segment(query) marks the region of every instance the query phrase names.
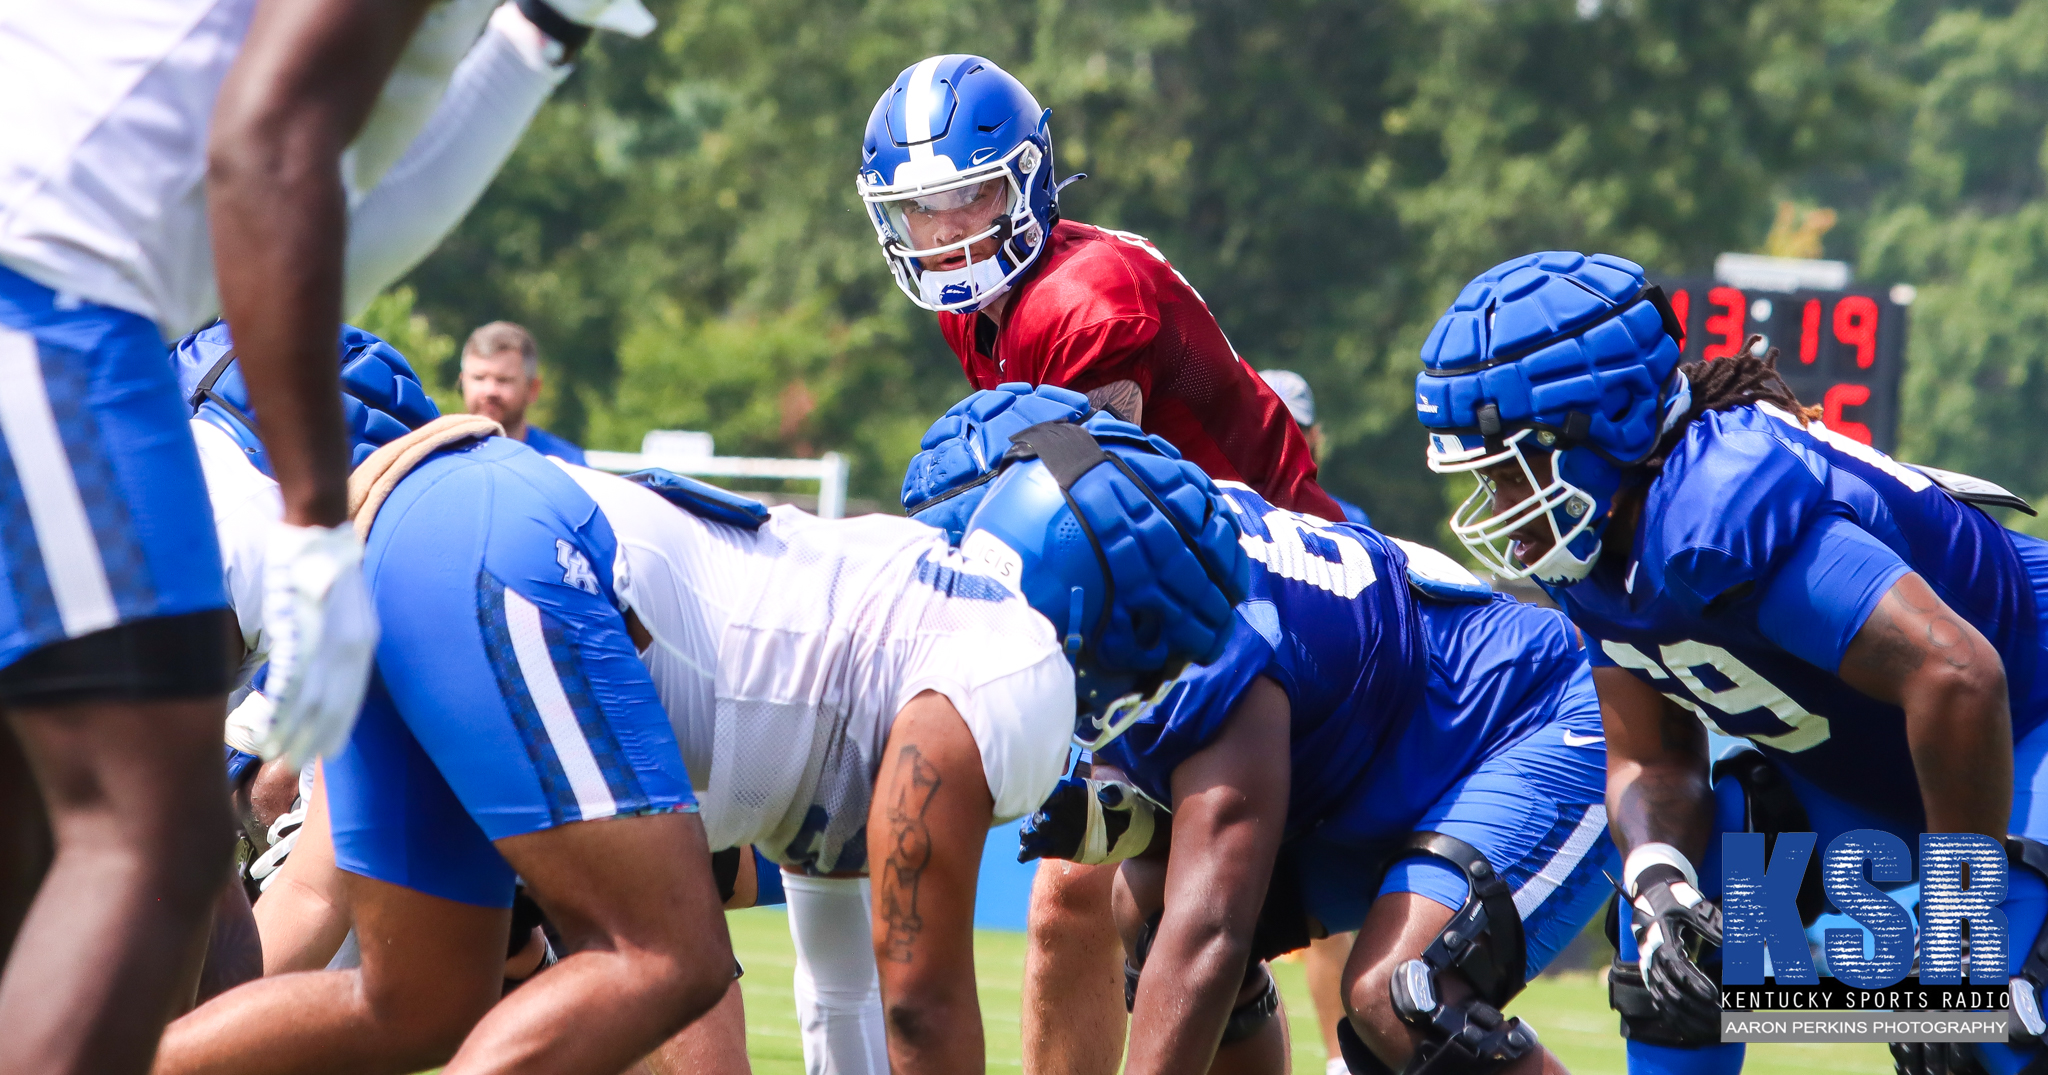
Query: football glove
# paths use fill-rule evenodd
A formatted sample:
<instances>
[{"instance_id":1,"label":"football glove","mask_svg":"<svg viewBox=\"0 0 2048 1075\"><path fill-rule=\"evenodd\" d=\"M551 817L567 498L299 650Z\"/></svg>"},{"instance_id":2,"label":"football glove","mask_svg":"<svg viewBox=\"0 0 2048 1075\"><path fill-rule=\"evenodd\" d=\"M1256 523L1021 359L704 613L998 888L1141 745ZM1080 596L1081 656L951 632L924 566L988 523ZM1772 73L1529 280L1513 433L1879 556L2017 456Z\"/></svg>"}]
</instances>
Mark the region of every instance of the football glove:
<instances>
[{"instance_id":1,"label":"football glove","mask_svg":"<svg viewBox=\"0 0 2048 1075\"><path fill-rule=\"evenodd\" d=\"M1894 1060L1896 1075L1985 1075L1985 1070L1971 1044L1959 1043L1891 1043L1889 1047Z\"/></svg>"},{"instance_id":2,"label":"football glove","mask_svg":"<svg viewBox=\"0 0 2048 1075\"><path fill-rule=\"evenodd\" d=\"M1720 1032L1720 998L1717 983L1697 965L1704 946L1722 943L1721 915L1716 904L1701 894L1689 863L1674 847L1653 843L1631 852L1626 868L1639 966L1645 984L1661 1013L1677 1028L1691 1035L1717 1038Z\"/></svg>"},{"instance_id":3,"label":"football glove","mask_svg":"<svg viewBox=\"0 0 2048 1075\"><path fill-rule=\"evenodd\" d=\"M635 38L643 38L656 27L656 19L639 0L521 0L520 7L531 19L533 6L544 7L563 19L580 27L609 30Z\"/></svg>"},{"instance_id":4,"label":"football glove","mask_svg":"<svg viewBox=\"0 0 2048 1075\"><path fill-rule=\"evenodd\" d=\"M1039 809L1027 818L1020 829L1019 863L1046 856L1091 865L1120 862L1144 851L1153 838L1157 807L1134 786L1119 780L1102 780L1071 774L1061 780Z\"/></svg>"},{"instance_id":5,"label":"football glove","mask_svg":"<svg viewBox=\"0 0 2048 1075\"><path fill-rule=\"evenodd\" d=\"M265 631L270 644L268 677L264 693L274 705L270 713L243 713L249 735L266 759L286 758L297 767L339 748L350 735L365 692L379 634L371 596L362 573L362 546L351 523L331 527L303 527L279 523L272 534L266 550L264 607Z\"/></svg>"}]
</instances>

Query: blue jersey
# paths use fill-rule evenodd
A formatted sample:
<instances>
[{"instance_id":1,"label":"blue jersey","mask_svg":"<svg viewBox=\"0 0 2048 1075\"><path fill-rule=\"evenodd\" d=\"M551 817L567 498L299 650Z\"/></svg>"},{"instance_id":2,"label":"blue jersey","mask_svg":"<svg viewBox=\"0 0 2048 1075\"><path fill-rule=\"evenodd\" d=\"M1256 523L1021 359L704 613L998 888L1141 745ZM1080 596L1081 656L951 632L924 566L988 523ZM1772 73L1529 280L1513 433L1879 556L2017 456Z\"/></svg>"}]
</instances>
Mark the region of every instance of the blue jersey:
<instances>
[{"instance_id":1,"label":"blue jersey","mask_svg":"<svg viewBox=\"0 0 2048 1075\"><path fill-rule=\"evenodd\" d=\"M556 457L575 465L582 466L587 465L584 450L566 439L533 425L527 424L524 440L526 444L544 455Z\"/></svg>"},{"instance_id":2,"label":"blue jersey","mask_svg":"<svg viewBox=\"0 0 2048 1075\"><path fill-rule=\"evenodd\" d=\"M1548 590L1596 646L1595 664L1625 667L1720 731L1746 737L1823 789L1915 831L1923 818L1901 710L1856 691L1837 676L1845 650L1882 597L1908 571L1918 573L1939 597L1986 636L2005 661L2015 738L2040 725L2046 713L2038 586L2048 581L2048 545L2011 533L1981 511L1952 497L1925 474L1816 424L1809 427L1766 403L1706 414L1692 424L1648 489L1630 556L1604 557L1585 581Z\"/></svg>"},{"instance_id":3,"label":"blue jersey","mask_svg":"<svg viewBox=\"0 0 2048 1075\"><path fill-rule=\"evenodd\" d=\"M1364 526L1323 522L1273 507L1242 485L1218 483L1245 530L1244 545L1254 561L1250 595L1240 604L1224 655L1210 665L1190 670L1164 701L1097 757L1124 770L1147 795L1170 804L1172 771L1220 734L1233 707L1255 677L1269 676L1288 694L1291 716L1291 784L1287 836L1328 823L1360 841L1405 835L1437 799L1482 758L1544 724L1584 664L1574 631L1561 615L1500 596L1462 603L1423 599L1408 583L1409 557L1396 542Z\"/></svg>"}]
</instances>

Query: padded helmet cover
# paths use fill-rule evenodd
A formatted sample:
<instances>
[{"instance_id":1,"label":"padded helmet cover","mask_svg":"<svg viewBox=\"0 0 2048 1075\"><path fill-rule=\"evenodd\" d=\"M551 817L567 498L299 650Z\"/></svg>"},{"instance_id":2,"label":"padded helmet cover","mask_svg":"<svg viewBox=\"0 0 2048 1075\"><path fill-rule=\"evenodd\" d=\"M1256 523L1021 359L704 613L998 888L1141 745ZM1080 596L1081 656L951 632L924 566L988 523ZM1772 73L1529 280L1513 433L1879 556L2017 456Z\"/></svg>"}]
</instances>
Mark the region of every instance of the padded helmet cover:
<instances>
[{"instance_id":1,"label":"padded helmet cover","mask_svg":"<svg viewBox=\"0 0 2048 1075\"><path fill-rule=\"evenodd\" d=\"M360 328L342 325L338 348L344 417L353 466L361 464L378 447L440 416L438 409L405 357L384 340ZM195 416L222 429L242 447L254 465L268 475L272 471L256 428L256 416L226 322L222 321L178 341L170 351L182 396Z\"/></svg>"},{"instance_id":2,"label":"padded helmet cover","mask_svg":"<svg viewBox=\"0 0 2048 1075\"><path fill-rule=\"evenodd\" d=\"M1585 444L1624 467L1649 455L1661 434L1664 400L1679 360L1681 331L1660 291L1647 283L1640 265L1610 255L1548 250L1505 261L1472 280L1433 328L1422 350L1424 370L1416 384L1418 417L1433 433L1493 436L1528 427L1556 433L1563 448Z\"/></svg>"}]
</instances>

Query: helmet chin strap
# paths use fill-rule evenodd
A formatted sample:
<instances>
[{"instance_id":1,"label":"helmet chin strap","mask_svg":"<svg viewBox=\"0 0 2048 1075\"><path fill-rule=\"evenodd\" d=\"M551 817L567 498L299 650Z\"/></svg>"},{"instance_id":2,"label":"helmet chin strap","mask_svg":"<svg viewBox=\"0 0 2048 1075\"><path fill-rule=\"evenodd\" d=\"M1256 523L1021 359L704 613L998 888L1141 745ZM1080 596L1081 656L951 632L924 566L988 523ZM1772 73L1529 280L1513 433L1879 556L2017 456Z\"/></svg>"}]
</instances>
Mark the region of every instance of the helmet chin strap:
<instances>
[{"instance_id":1,"label":"helmet chin strap","mask_svg":"<svg viewBox=\"0 0 2048 1075\"><path fill-rule=\"evenodd\" d=\"M1569 585L1583 580L1597 563L1603 547L1604 528L1609 520L1603 518L1596 522L1587 535L1593 539L1593 547L1583 559L1572 552L1567 544L1559 543L1536 564L1531 566L1530 577L1552 585ZM1671 376L1658 437L1659 441L1682 423L1691 410L1692 397L1689 380L1682 370L1674 370ZM1623 485L1629 482L1628 473L1624 472Z\"/></svg>"},{"instance_id":2,"label":"helmet chin strap","mask_svg":"<svg viewBox=\"0 0 2048 1075\"><path fill-rule=\"evenodd\" d=\"M1084 637L1082 633L1082 622L1085 597L1085 592L1081 586L1072 586L1070 590L1068 629L1063 642L1063 648L1066 656L1070 662L1076 660L1084 646Z\"/></svg>"},{"instance_id":3,"label":"helmet chin strap","mask_svg":"<svg viewBox=\"0 0 2048 1075\"><path fill-rule=\"evenodd\" d=\"M1672 432L1691 410L1692 397L1689 378L1682 371L1674 370L1672 377L1676 384L1669 392L1658 438Z\"/></svg>"}]
</instances>

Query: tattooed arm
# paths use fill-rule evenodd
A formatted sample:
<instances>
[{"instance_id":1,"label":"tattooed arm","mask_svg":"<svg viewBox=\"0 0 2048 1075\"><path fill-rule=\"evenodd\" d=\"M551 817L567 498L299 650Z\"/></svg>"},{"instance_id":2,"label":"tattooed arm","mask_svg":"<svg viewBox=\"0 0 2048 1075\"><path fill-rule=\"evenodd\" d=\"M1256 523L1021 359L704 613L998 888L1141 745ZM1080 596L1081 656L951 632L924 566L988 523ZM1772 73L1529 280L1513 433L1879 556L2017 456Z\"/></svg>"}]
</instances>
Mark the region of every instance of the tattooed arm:
<instances>
[{"instance_id":1,"label":"tattooed arm","mask_svg":"<svg viewBox=\"0 0 2048 1075\"><path fill-rule=\"evenodd\" d=\"M1712 802L1708 779L1707 739L1704 725L1695 717L1622 668L1600 667L1593 670L1607 743L1608 765L1607 804L1612 834L1624 855L1647 843L1667 843L1681 850L1693 863L1702 860L1712 826Z\"/></svg>"},{"instance_id":2,"label":"tattooed arm","mask_svg":"<svg viewBox=\"0 0 2048 1075\"><path fill-rule=\"evenodd\" d=\"M994 806L976 744L965 722L945 696L926 690L900 711L886 743L870 809L867 832L873 890L873 930L886 1022L891 1070L897 1075L956 1074L982 1072L986 1058L974 975L972 928L976 883L984 840L993 819Z\"/></svg>"},{"instance_id":3,"label":"tattooed arm","mask_svg":"<svg viewBox=\"0 0 2048 1075\"><path fill-rule=\"evenodd\" d=\"M2007 685L2000 656L1979 631L1949 608L1917 574L1908 573L1893 585L1852 639L1838 672L1843 681L1870 697L1904 708L1907 734L1925 808L1928 832L1976 832L2004 839L2011 811L2013 768L2011 726Z\"/></svg>"},{"instance_id":4,"label":"tattooed arm","mask_svg":"<svg viewBox=\"0 0 2048 1075\"><path fill-rule=\"evenodd\" d=\"M1138 383L1127 379L1116 381L1089 391L1087 395L1091 405L1098 409L1105 410L1122 420L1135 424L1142 424L1143 408L1143 395Z\"/></svg>"}]
</instances>

